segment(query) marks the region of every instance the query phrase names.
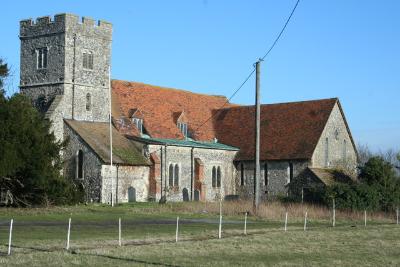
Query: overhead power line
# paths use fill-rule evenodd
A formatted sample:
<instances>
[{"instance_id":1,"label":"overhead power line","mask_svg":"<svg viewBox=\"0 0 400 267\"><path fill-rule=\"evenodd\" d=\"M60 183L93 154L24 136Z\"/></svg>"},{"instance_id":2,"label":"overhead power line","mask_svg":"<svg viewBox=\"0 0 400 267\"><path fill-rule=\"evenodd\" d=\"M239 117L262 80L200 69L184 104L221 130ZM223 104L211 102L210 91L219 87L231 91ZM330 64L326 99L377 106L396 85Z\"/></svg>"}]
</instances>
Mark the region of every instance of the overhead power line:
<instances>
[{"instance_id":1,"label":"overhead power line","mask_svg":"<svg viewBox=\"0 0 400 267\"><path fill-rule=\"evenodd\" d=\"M253 65L253 69L246 78L227 100L218 110L217 112L213 114L204 122L198 127L197 127L195 131L196 131L206 124L207 122L217 115L218 115L222 108L224 108L229 102L243 87L255 72L255 68ZM297 0L295 5L292 10L284 25L272 44L263 57L259 59L261 61L265 60L265 59L270 53L276 45L279 40L284 32L292 17L300 1L301 0Z\"/></svg>"}]
</instances>

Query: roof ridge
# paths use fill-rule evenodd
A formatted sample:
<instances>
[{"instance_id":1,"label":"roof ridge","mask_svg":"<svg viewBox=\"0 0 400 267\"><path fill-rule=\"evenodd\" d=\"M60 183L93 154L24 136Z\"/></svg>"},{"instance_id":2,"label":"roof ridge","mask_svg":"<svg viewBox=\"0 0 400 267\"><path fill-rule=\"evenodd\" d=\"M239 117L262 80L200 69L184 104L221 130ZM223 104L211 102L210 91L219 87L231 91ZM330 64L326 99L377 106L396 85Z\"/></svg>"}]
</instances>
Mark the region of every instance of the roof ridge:
<instances>
[{"instance_id":1,"label":"roof ridge","mask_svg":"<svg viewBox=\"0 0 400 267\"><path fill-rule=\"evenodd\" d=\"M208 97L221 98L228 100L228 99L226 96L222 95L213 95L204 93L200 93L178 88L170 87L163 86L146 83L142 82L134 81L121 80L117 79L112 79L112 82L116 81L117 82L121 82L137 84L150 86L158 89L171 91L175 91L197 95L204 96Z\"/></svg>"},{"instance_id":2,"label":"roof ridge","mask_svg":"<svg viewBox=\"0 0 400 267\"><path fill-rule=\"evenodd\" d=\"M294 104L311 102L318 102L330 100L334 100L336 101L340 99L337 97L333 97L331 98L314 99L298 101L287 102L269 103L265 104L261 104L261 106L272 106L277 105ZM226 107L221 109L221 110L235 108L250 108L256 106L254 105L233 105L235 106Z\"/></svg>"}]
</instances>

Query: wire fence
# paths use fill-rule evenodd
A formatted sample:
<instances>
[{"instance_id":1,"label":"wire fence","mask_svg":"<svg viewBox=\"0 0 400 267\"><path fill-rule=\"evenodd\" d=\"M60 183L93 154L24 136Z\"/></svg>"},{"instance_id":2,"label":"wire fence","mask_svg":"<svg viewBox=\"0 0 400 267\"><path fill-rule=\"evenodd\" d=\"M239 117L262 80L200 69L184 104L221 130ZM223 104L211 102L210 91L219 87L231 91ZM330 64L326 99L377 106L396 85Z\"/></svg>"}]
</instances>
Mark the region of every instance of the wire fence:
<instances>
[{"instance_id":1,"label":"wire fence","mask_svg":"<svg viewBox=\"0 0 400 267\"><path fill-rule=\"evenodd\" d=\"M399 208L393 213L389 213L384 217L375 217L367 211L359 212L349 220L347 216L342 216L334 210L331 211L331 217L323 219L311 217L306 210L303 217L292 217L289 211L283 209L281 219L269 220L251 216L246 211L240 216L225 216L222 207L220 213L212 216L194 218L180 214L176 217L157 219L127 218L119 217L114 220L85 220L81 217L74 220L73 216L64 221L30 221L18 220L0 221L0 239L3 247L0 251L0 256L7 256L12 254L63 251L87 250L111 247L136 246L165 243L172 243L230 238L239 236L243 237L279 231L285 232L296 231L315 231L329 228L338 230L353 227L365 229L369 227L388 227L399 226Z\"/></svg>"}]
</instances>

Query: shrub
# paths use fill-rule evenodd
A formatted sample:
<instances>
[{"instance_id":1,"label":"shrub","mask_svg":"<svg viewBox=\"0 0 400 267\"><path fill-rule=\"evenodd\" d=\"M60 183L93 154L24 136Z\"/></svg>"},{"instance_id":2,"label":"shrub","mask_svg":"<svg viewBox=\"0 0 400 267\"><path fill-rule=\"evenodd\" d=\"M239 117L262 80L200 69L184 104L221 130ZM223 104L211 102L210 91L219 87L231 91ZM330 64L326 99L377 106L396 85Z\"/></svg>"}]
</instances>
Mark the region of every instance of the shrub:
<instances>
[{"instance_id":1,"label":"shrub","mask_svg":"<svg viewBox=\"0 0 400 267\"><path fill-rule=\"evenodd\" d=\"M65 144L58 142L55 137L50 131L50 122L43 119L42 115L31 105L30 101L23 96L18 94L13 95L11 98L7 98L0 92L0 164L0 189L10 192L13 197L14 204L26 206L27 205L60 204L72 204L82 199L82 190L71 181L61 176L62 163L60 153Z\"/></svg>"}]
</instances>

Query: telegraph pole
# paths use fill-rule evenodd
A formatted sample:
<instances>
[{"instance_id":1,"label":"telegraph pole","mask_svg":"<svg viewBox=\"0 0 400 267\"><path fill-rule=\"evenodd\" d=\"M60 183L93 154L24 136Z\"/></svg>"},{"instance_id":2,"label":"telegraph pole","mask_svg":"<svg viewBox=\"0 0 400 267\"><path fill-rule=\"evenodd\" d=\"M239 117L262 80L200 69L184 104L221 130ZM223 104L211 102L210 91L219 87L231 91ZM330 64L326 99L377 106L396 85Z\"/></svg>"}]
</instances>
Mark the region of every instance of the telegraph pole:
<instances>
[{"instance_id":1,"label":"telegraph pole","mask_svg":"<svg viewBox=\"0 0 400 267\"><path fill-rule=\"evenodd\" d=\"M255 63L256 71L256 81L255 104L255 141L255 158L254 181L254 201L253 205L254 213L257 214L258 212L259 202L260 180L260 66L261 60L259 60Z\"/></svg>"},{"instance_id":2,"label":"telegraph pole","mask_svg":"<svg viewBox=\"0 0 400 267\"><path fill-rule=\"evenodd\" d=\"M111 68L109 65L109 131L110 141L109 139L110 145L110 168L111 188L111 206L114 207L114 183L112 171L113 169L113 153L112 134L112 94L111 89L112 91L111 78Z\"/></svg>"}]
</instances>

